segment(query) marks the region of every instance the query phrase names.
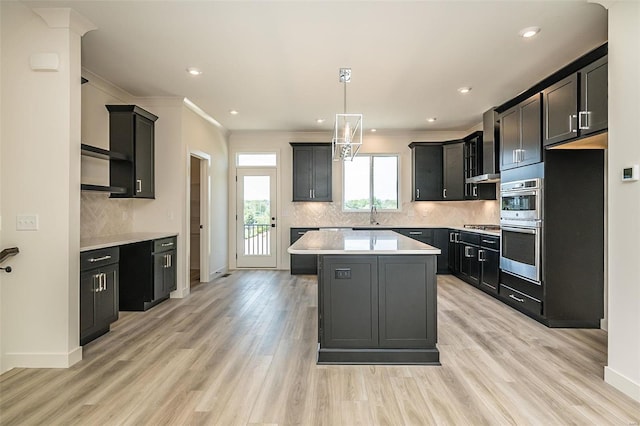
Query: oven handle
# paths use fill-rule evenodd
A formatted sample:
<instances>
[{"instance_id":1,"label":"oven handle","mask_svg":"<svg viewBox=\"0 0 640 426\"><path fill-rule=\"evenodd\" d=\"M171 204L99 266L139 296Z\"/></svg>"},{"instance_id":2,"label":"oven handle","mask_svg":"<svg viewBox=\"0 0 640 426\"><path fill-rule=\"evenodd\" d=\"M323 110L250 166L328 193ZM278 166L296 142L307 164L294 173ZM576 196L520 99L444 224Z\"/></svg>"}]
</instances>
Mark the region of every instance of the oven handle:
<instances>
[{"instance_id":1,"label":"oven handle","mask_svg":"<svg viewBox=\"0 0 640 426\"><path fill-rule=\"evenodd\" d=\"M501 195L502 197L507 196L514 196L533 195L538 195L539 191L540 190L527 190L515 189L507 190L503 189L502 191L501 189Z\"/></svg>"},{"instance_id":2,"label":"oven handle","mask_svg":"<svg viewBox=\"0 0 640 426\"><path fill-rule=\"evenodd\" d=\"M538 228L523 228L509 227L501 226L501 230L514 232L519 233L530 234L534 235L538 232Z\"/></svg>"}]
</instances>

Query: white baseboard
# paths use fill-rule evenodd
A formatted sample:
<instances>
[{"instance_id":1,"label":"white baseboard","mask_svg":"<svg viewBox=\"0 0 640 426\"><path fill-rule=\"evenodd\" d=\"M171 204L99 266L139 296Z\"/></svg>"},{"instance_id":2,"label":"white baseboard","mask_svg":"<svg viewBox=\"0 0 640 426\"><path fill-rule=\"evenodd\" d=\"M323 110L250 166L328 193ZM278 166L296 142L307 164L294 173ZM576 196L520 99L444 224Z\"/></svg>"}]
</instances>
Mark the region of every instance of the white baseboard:
<instances>
[{"instance_id":1,"label":"white baseboard","mask_svg":"<svg viewBox=\"0 0 640 426\"><path fill-rule=\"evenodd\" d=\"M608 331L608 321L605 317L604 319L601 319L600 324L601 324L600 327L602 330Z\"/></svg>"},{"instance_id":2,"label":"white baseboard","mask_svg":"<svg viewBox=\"0 0 640 426\"><path fill-rule=\"evenodd\" d=\"M68 368L82 360L82 347L79 347L67 353L6 353L4 359L7 371L13 368Z\"/></svg>"},{"instance_id":3,"label":"white baseboard","mask_svg":"<svg viewBox=\"0 0 640 426\"><path fill-rule=\"evenodd\" d=\"M223 275L228 272L227 267L223 267L225 266L221 267L209 274L209 281L213 280Z\"/></svg>"},{"instance_id":4,"label":"white baseboard","mask_svg":"<svg viewBox=\"0 0 640 426\"><path fill-rule=\"evenodd\" d=\"M640 384L612 369L608 366L605 366L604 373L604 378L605 382L611 385L635 400L640 402Z\"/></svg>"}]
</instances>

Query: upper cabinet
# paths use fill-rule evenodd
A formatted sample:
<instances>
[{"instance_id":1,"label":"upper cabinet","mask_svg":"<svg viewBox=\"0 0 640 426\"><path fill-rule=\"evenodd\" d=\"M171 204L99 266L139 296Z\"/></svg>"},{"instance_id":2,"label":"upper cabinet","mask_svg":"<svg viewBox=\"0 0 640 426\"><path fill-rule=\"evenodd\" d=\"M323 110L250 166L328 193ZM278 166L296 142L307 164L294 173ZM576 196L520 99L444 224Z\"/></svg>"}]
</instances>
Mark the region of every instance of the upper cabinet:
<instances>
[{"instance_id":1,"label":"upper cabinet","mask_svg":"<svg viewBox=\"0 0 640 426\"><path fill-rule=\"evenodd\" d=\"M505 170L527 165L537 163L542 161L541 126L541 95L538 93L514 106L501 114L500 118L501 162L501 170Z\"/></svg>"},{"instance_id":2,"label":"upper cabinet","mask_svg":"<svg viewBox=\"0 0 640 426\"><path fill-rule=\"evenodd\" d=\"M448 144L443 146L443 168L444 166L442 197L443 201L456 201L464 199L464 189L465 185L464 180L464 142Z\"/></svg>"},{"instance_id":3,"label":"upper cabinet","mask_svg":"<svg viewBox=\"0 0 640 426\"><path fill-rule=\"evenodd\" d=\"M293 149L293 201L303 201L326 202L332 201L332 160L331 143L290 143Z\"/></svg>"},{"instance_id":4,"label":"upper cabinet","mask_svg":"<svg viewBox=\"0 0 640 426\"><path fill-rule=\"evenodd\" d=\"M412 201L438 201L442 200L443 191L443 151L441 143L426 143L414 142L409 145L412 151Z\"/></svg>"},{"instance_id":5,"label":"upper cabinet","mask_svg":"<svg viewBox=\"0 0 640 426\"><path fill-rule=\"evenodd\" d=\"M158 117L135 105L106 105L110 115L109 125L110 151L122 153L128 160L110 159L110 181L112 186L125 188L125 192L121 194L110 194L114 198L155 198L154 175L154 124Z\"/></svg>"},{"instance_id":6,"label":"upper cabinet","mask_svg":"<svg viewBox=\"0 0 640 426\"><path fill-rule=\"evenodd\" d=\"M483 160L485 156L483 154L483 131L476 131L464 138L464 177L465 181L464 186L464 200L492 200L496 199L496 187L495 183L470 183L466 180L482 174L483 174ZM495 168L492 164L491 169Z\"/></svg>"},{"instance_id":7,"label":"upper cabinet","mask_svg":"<svg viewBox=\"0 0 640 426\"><path fill-rule=\"evenodd\" d=\"M546 146L585 136L608 128L607 118L608 110L607 56L606 56L586 66L576 73L572 74L543 91L543 106L544 110L543 119L544 139L542 143Z\"/></svg>"}]
</instances>

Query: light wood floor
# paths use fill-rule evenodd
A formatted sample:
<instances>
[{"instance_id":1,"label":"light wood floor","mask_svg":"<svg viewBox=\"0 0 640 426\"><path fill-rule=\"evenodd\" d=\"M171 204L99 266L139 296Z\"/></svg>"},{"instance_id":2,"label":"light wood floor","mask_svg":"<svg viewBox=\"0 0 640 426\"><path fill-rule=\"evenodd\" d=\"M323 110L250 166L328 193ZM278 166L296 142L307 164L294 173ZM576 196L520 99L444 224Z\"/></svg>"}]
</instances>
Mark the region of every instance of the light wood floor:
<instances>
[{"instance_id":1,"label":"light wood floor","mask_svg":"<svg viewBox=\"0 0 640 426\"><path fill-rule=\"evenodd\" d=\"M628 425L640 422L640 405L603 382L603 367L606 363L606 333L600 330L563 330L546 328L450 276L438 276L438 327L442 366L319 366L315 365L317 304L315 276L293 277L283 271L234 271L231 276L198 286L187 299L167 301L145 313L123 313L110 333L84 347L84 360L70 369L14 369L0 376L0 423L4 425L61 424L103 425L112 424L246 424L364 425L483 424L552 425L561 424Z\"/></svg>"}]
</instances>

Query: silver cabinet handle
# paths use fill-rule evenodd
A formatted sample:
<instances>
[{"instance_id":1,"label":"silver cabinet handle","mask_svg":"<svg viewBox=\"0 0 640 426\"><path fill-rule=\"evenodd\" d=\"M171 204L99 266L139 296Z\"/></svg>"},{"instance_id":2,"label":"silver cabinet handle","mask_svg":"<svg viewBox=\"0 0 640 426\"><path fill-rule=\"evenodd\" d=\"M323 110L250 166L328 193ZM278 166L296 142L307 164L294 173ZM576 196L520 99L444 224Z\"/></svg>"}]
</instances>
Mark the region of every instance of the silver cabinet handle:
<instances>
[{"instance_id":1,"label":"silver cabinet handle","mask_svg":"<svg viewBox=\"0 0 640 426\"><path fill-rule=\"evenodd\" d=\"M97 275L93 275L93 292L99 292L101 289L101 274L95 274ZM96 288L96 278L98 281L98 288Z\"/></svg>"},{"instance_id":2,"label":"silver cabinet handle","mask_svg":"<svg viewBox=\"0 0 640 426\"><path fill-rule=\"evenodd\" d=\"M525 301L524 299L516 297L514 294L510 294L509 297L510 298L517 301L517 302L524 303Z\"/></svg>"},{"instance_id":3,"label":"silver cabinet handle","mask_svg":"<svg viewBox=\"0 0 640 426\"><path fill-rule=\"evenodd\" d=\"M312 189L309 189L309 198L313 198L312 191Z\"/></svg>"},{"instance_id":4,"label":"silver cabinet handle","mask_svg":"<svg viewBox=\"0 0 640 426\"><path fill-rule=\"evenodd\" d=\"M97 258L91 258L87 260L92 263L101 261L111 259L111 255L107 255Z\"/></svg>"},{"instance_id":5,"label":"silver cabinet handle","mask_svg":"<svg viewBox=\"0 0 640 426\"><path fill-rule=\"evenodd\" d=\"M446 193L447 189L445 189L447 188L443 189L443 198L446 198Z\"/></svg>"},{"instance_id":6,"label":"silver cabinet handle","mask_svg":"<svg viewBox=\"0 0 640 426\"><path fill-rule=\"evenodd\" d=\"M313 198L317 198L315 196L315 189L312 190L313 196Z\"/></svg>"},{"instance_id":7,"label":"silver cabinet handle","mask_svg":"<svg viewBox=\"0 0 640 426\"><path fill-rule=\"evenodd\" d=\"M103 287L103 291L106 290L107 290L107 277L105 273L101 274L103 275L103 281L104 285Z\"/></svg>"},{"instance_id":8,"label":"silver cabinet handle","mask_svg":"<svg viewBox=\"0 0 640 426\"><path fill-rule=\"evenodd\" d=\"M590 117L590 111L580 111L578 114L578 128L583 130L585 129L589 129L590 127L589 119ZM585 118L585 123L584 125L582 121L583 115Z\"/></svg>"},{"instance_id":9,"label":"silver cabinet handle","mask_svg":"<svg viewBox=\"0 0 640 426\"><path fill-rule=\"evenodd\" d=\"M569 132L576 133L577 133L577 129L574 129L573 126L573 120L578 117L574 114L573 114L569 116Z\"/></svg>"},{"instance_id":10,"label":"silver cabinet handle","mask_svg":"<svg viewBox=\"0 0 640 426\"><path fill-rule=\"evenodd\" d=\"M164 247L173 246L174 243L173 242L169 242L167 243L162 243L161 246Z\"/></svg>"},{"instance_id":11,"label":"silver cabinet handle","mask_svg":"<svg viewBox=\"0 0 640 426\"><path fill-rule=\"evenodd\" d=\"M512 153L512 163L517 163L517 158L516 160L517 151L519 150L513 150Z\"/></svg>"},{"instance_id":12,"label":"silver cabinet handle","mask_svg":"<svg viewBox=\"0 0 640 426\"><path fill-rule=\"evenodd\" d=\"M454 243L455 241L455 235L454 233L450 233L449 236L449 242L450 242Z\"/></svg>"},{"instance_id":13,"label":"silver cabinet handle","mask_svg":"<svg viewBox=\"0 0 640 426\"><path fill-rule=\"evenodd\" d=\"M168 267L171 267L172 265L172 255L168 255L168 261L169 263Z\"/></svg>"},{"instance_id":14,"label":"silver cabinet handle","mask_svg":"<svg viewBox=\"0 0 640 426\"><path fill-rule=\"evenodd\" d=\"M410 230L409 235L422 235L422 232L420 231L411 231Z\"/></svg>"},{"instance_id":15,"label":"silver cabinet handle","mask_svg":"<svg viewBox=\"0 0 640 426\"><path fill-rule=\"evenodd\" d=\"M486 256L486 251L481 249L479 250L478 251L478 261L481 262L485 262L487 261Z\"/></svg>"},{"instance_id":16,"label":"silver cabinet handle","mask_svg":"<svg viewBox=\"0 0 640 426\"><path fill-rule=\"evenodd\" d=\"M520 156L519 157L519 161L517 162L524 162L525 158L525 152L527 152L523 149L520 149L519 152Z\"/></svg>"},{"instance_id":17,"label":"silver cabinet handle","mask_svg":"<svg viewBox=\"0 0 640 426\"><path fill-rule=\"evenodd\" d=\"M417 195L417 197L415 198L419 199L420 197L420 189L418 188L416 189Z\"/></svg>"},{"instance_id":18,"label":"silver cabinet handle","mask_svg":"<svg viewBox=\"0 0 640 426\"><path fill-rule=\"evenodd\" d=\"M137 181L136 179L137 186L136 191L137 193L142 192L142 180L138 179Z\"/></svg>"},{"instance_id":19,"label":"silver cabinet handle","mask_svg":"<svg viewBox=\"0 0 640 426\"><path fill-rule=\"evenodd\" d=\"M455 241L453 242L458 243L459 243L459 233L456 233L455 236Z\"/></svg>"},{"instance_id":20,"label":"silver cabinet handle","mask_svg":"<svg viewBox=\"0 0 640 426\"><path fill-rule=\"evenodd\" d=\"M471 252L473 249L473 247L467 246L465 246L464 251L465 257L473 257L473 254Z\"/></svg>"},{"instance_id":21,"label":"silver cabinet handle","mask_svg":"<svg viewBox=\"0 0 640 426\"><path fill-rule=\"evenodd\" d=\"M473 188L472 195L475 197L477 197L477 186L474 186Z\"/></svg>"}]
</instances>

